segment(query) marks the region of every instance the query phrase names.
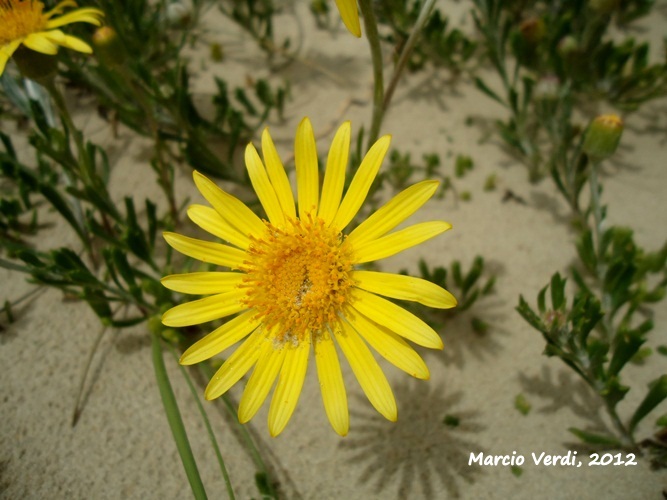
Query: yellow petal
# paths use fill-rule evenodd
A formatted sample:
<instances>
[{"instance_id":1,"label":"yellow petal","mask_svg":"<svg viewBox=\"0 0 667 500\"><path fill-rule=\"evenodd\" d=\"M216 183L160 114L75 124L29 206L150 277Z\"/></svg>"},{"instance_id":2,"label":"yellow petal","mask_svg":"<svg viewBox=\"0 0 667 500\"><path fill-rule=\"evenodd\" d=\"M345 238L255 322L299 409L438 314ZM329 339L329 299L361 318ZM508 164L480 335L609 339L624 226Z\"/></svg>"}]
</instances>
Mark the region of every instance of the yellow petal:
<instances>
[{"instance_id":1,"label":"yellow petal","mask_svg":"<svg viewBox=\"0 0 667 500\"><path fill-rule=\"evenodd\" d=\"M238 416L240 423L245 423L252 419L264 402L283 364L287 348L283 347L276 348L273 342L267 340L262 346L259 359L251 376L245 388L239 405Z\"/></svg>"},{"instance_id":2,"label":"yellow petal","mask_svg":"<svg viewBox=\"0 0 667 500\"><path fill-rule=\"evenodd\" d=\"M66 7L77 7L76 1L72 0L64 0L59 2L56 6L44 14L44 18L48 19L54 15L62 13Z\"/></svg>"},{"instance_id":3,"label":"yellow petal","mask_svg":"<svg viewBox=\"0 0 667 500\"><path fill-rule=\"evenodd\" d=\"M439 181L427 180L413 185L401 192L380 208L351 232L347 239L349 244L356 245L373 240L385 234L405 220L416 211L433 196L439 184Z\"/></svg>"},{"instance_id":4,"label":"yellow petal","mask_svg":"<svg viewBox=\"0 0 667 500\"><path fill-rule=\"evenodd\" d=\"M295 219L296 217L294 198L287 175L270 135L268 128L265 128L262 134L262 153L264 161L269 177L277 195L284 214L288 217Z\"/></svg>"},{"instance_id":5,"label":"yellow petal","mask_svg":"<svg viewBox=\"0 0 667 500\"><path fill-rule=\"evenodd\" d=\"M395 333L419 345L430 348L439 349L443 348L442 340L434 330L419 318L394 303L370 293L359 289L354 288L349 291L353 301L351 305L355 310L378 324L386 327Z\"/></svg>"},{"instance_id":6,"label":"yellow petal","mask_svg":"<svg viewBox=\"0 0 667 500\"><path fill-rule=\"evenodd\" d=\"M244 338L249 334L255 330L260 323L260 320L256 318L257 314L257 310L249 310L230 320L225 323L188 348L181 357L179 362L183 365L190 365L195 364L210 358L225 350Z\"/></svg>"},{"instance_id":7,"label":"yellow petal","mask_svg":"<svg viewBox=\"0 0 667 500\"><path fill-rule=\"evenodd\" d=\"M246 254L241 250L218 243L205 241L187 237L176 233L164 232L163 236L167 242L171 247L187 256L197 259L201 261L231 268L236 270L246 258Z\"/></svg>"},{"instance_id":8,"label":"yellow petal","mask_svg":"<svg viewBox=\"0 0 667 500\"><path fill-rule=\"evenodd\" d=\"M23 44L27 47L37 52L43 53L49 55L53 55L57 54L58 49L57 45L50 40L44 36L44 33L32 33L23 40Z\"/></svg>"},{"instance_id":9,"label":"yellow petal","mask_svg":"<svg viewBox=\"0 0 667 500\"><path fill-rule=\"evenodd\" d=\"M349 154L351 127L350 122L346 121L340 127L335 135L328 155L318 215L328 224L332 222L339 207L344 186Z\"/></svg>"},{"instance_id":10,"label":"yellow petal","mask_svg":"<svg viewBox=\"0 0 667 500\"><path fill-rule=\"evenodd\" d=\"M349 31L356 37L361 37L361 32L359 16L356 0L336 0L336 4L344 24Z\"/></svg>"},{"instance_id":11,"label":"yellow petal","mask_svg":"<svg viewBox=\"0 0 667 500\"><path fill-rule=\"evenodd\" d=\"M340 328L335 328L335 337L351 367L365 394L375 409L386 418L391 421L397 421L397 409L393 393L385 376L371 352L355 330L345 321L341 321L342 332Z\"/></svg>"},{"instance_id":12,"label":"yellow petal","mask_svg":"<svg viewBox=\"0 0 667 500\"><path fill-rule=\"evenodd\" d=\"M355 175L341 204L337 212L332 225L341 230L353 219L362 205L382 163L391 141L391 136L387 135L382 137L373 145L364 158Z\"/></svg>"},{"instance_id":13,"label":"yellow petal","mask_svg":"<svg viewBox=\"0 0 667 500\"><path fill-rule=\"evenodd\" d=\"M318 375L325 412L334 430L341 436L347 435L349 428L349 416L346 392L337 353L332 338L326 333L324 337L319 335L313 345Z\"/></svg>"},{"instance_id":14,"label":"yellow petal","mask_svg":"<svg viewBox=\"0 0 667 500\"><path fill-rule=\"evenodd\" d=\"M302 219L306 219L306 215L311 212L316 212L318 207L319 179L318 164L316 146L313 130L310 120L306 117L300 123L297 129L295 140L295 162L297 178L297 184L299 216Z\"/></svg>"},{"instance_id":15,"label":"yellow petal","mask_svg":"<svg viewBox=\"0 0 667 500\"><path fill-rule=\"evenodd\" d=\"M377 239L372 241L353 246L354 254L354 263L357 264L381 259L389 257L409 248L413 247L446 231L451 228L451 224L441 221L433 221L416 224Z\"/></svg>"},{"instance_id":16,"label":"yellow petal","mask_svg":"<svg viewBox=\"0 0 667 500\"><path fill-rule=\"evenodd\" d=\"M100 10L95 8L81 8L53 19L49 19L45 26L46 29L51 29L78 22L83 22L99 26L101 25L101 18L104 17L104 13ZM45 14L49 17L53 16L53 12Z\"/></svg>"},{"instance_id":17,"label":"yellow petal","mask_svg":"<svg viewBox=\"0 0 667 500\"><path fill-rule=\"evenodd\" d=\"M193 176L196 186L205 199L214 207L219 214L241 233L245 235L252 235L259 238L263 235L266 229L264 224L259 217L250 210L243 202L219 188L216 184L195 170Z\"/></svg>"},{"instance_id":18,"label":"yellow petal","mask_svg":"<svg viewBox=\"0 0 667 500\"><path fill-rule=\"evenodd\" d=\"M350 308L346 308L345 315L346 319L350 322L358 333L381 355L391 363L400 369L417 378L427 380L430 376L429 371L424 361L411 346L400 337L388 329L371 321L364 316L355 312Z\"/></svg>"},{"instance_id":19,"label":"yellow petal","mask_svg":"<svg viewBox=\"0 0 667 500\"><path fill-rule=\"evenodd\" d=\"M187 213L188 217L198 226L209 233L230 243L242 249L247 249L250 243L248 236L240 232L235 228L214 209L210 207L202 205L193 205L188 208Z\"/></svg>"},{"instance_id":20,"label":"yellow petal","mask_svg":"<svg viewBox=\"0 0 667 500\"><path fill-rule=\"evenodd\" d=\"M240 300L245 296L245 291L240 289L232 289L234 290L178 305L165 312L162 317L162 323L167 326L176 327L181 327L195 325L221 318L234 314L247 308Z\"/></svg>"},{"instance_id":21,"label":"yellow petal","mask_svg":"<svg viewBox=\"0 0 667 500\"><path fill-rule=\"evenodd\" d=\"M311 336L308 332L297 347L285 346L286 352L278 383L273 395L269 411L268 421L269 431L272 437L279 435L284 429L292 415L298 401L306 374L310 349Z\"/></svg>"},{"instance_id":22,"label":"yellow petal","mask_svg":"<svg viewBox=\"0 0 667 500\"><path fill-rule=\"evenodd\" d=\"M364 271L354 271L351 276L357 287L381 295L397 299L418 302L430 307L445 309L455 307L457 302L454 296L443 288L427 280L413 277L382 272Z\"/></svg>"},{"instance_id":23,"label":"yellow petal","mask_svg":"<svg viewBox=\"0 0 667 500\"><path fill-rule=\"evenodd\" d=\"M279 201L275 191L270 181L261 159L253 144L251 143L247 145L245 152L245 162L250 179L254 189L271 223L279 227L284 227L285 221L284 215Z\"/></svg>"},{"instance_id":24,"label":"yellow petal","mask_svg":"<svg viewBox=\"0 0 667 500\"><path fill-rule=\"evenodd\" d=\"M259 328L226 360L210 381L205 391L205 399L210 400L215 399L226 392L247 373L257 360L264 342L269 342L263 329Z\"/></svg>"},{"instance_id":25,"label":"yellow petal","mask_svg":"<svg viewBox=\"0 0 667 500\"><path fill-rule=\"evenodd\" d=\"M79 39L70 35L66 35L65 41L61 45L70 49L75 50L82 53L88 54L92 54L93 50L91 46Z\"/></svg>"},{"instance_id":26,"label":"yellow petal","mask_svg":"<svg viewBox=\"0 0 667 500\"><path fill-rule=\"evenodd\" d=\"M225 272L193 272L195 273L176 274L163 277L161 280L162 285L169 289L180 293L202 295L215 294L230 291L241 283L246 275L245 273Z\"/></svg>"},{"instance_id":27,"label":"yellow petal","mask_svg":"<svg viewBox=\"0 0 667 500\"><path fill-rule=\"evenodd\" d=\"M3 74L6 64L9 59L20 45L22 40L18 39L10 42L7 44L0 47L0 76Z\"/></svg>"}]
</instances>

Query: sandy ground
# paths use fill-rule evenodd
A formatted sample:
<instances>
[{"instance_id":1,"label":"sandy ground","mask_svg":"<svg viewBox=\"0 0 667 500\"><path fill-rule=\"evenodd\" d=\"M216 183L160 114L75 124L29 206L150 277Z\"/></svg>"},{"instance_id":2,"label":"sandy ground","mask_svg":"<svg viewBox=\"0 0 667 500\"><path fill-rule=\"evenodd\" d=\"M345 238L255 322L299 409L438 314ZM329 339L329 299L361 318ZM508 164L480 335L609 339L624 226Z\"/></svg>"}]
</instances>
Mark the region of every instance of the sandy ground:
<instances>
[{"instance_id":1,"label":"sandy ground","mask_svg":"<svg viewBox=\"0 0 667 500\"><path fill-rule=\"evenodd\" d=\"M386 363L381 363L394 389L399 409L399 422L387 422L371 408L346 365L344 375L350 400L351 430L345 439L332 432L323 411L314 365L310 368L297 410L281 437L270 439L266 424L267 404L249 425L286 498L521 498L637 499L658 498L667 486L667 473L652 471L644 458L635 466L589 466L588 453L577 446L567 427L594 428L608 424L596 398L559 360L543 357L543 340L514 311L520 293L531 301L555 271L565 272L575 257L567 210L549 179L537 185L528 184L526 170L503 152L494 139L482 143L485 127L465 124L468 117L502 117L502 111L465 81L451 82L448 73L427 71L405 79L381 131L393 134L393 147L419 158L423 152L438 152L448 173L452 175L455 154L469 154L476 164L472 173L454 183L458 191L471 191L473 201L433 200L410 220L447 219L455 228L444 235L382 263L383 270L415 269L420 256L434 265L448 265L455 258L468 265L479 253L498 276L496 293L443 327L444 352L421 351L431 370L431 381L416 381ZM149 337L142 327L106 334L95 356L79 424L71 427L72 413L84 365L101 326L85 304L65 302L61 294L48 289L29 305L18 308L18 319L0 334L0 498L13 499L190 498L190 490L165 417L154 378ZM282 157L291 156L294 128L303 115L311 116L321 154L326 152L335 126L345 119L368 126L371 77L367 41L354 39L342 30L332 33L315 30L304 7L296 13L279 20L279 34L305 29L301 58L271 78L291 80L293 100L288 103L285 123L273 120L269 123ZM667 185L665 123L666 99L629 118L618 160L605 165L604 192L611 223L632 225L639 243L652 250L664 243L667 218L664 190ZM113 140L106 125L84 111L77 116L94 141L106 145L113 163L114 196L160 197L146 159L145 144L133 140L126 130ZM265 60L232 26L215 24L208 36L228 49L226 62L196 69L195 91L204 97L213 87L213 74L241 84L246 75L268 76ZM166 360L209 497L226 498L225 487L190 394L172 359ZM258 498L253 478L256 468L223 406L207 404L238 498ZM625 382L635 388L619 408L626 419L644 393L646 383L665 370L664 358L654 354L645 366L627 368ZM522 476L516 477L508 467L468 466L470 454L510 455L514 452L527 458ZM0 300L13 299L31 288L22 275L0 271ZM582 467L532 465L531 453L562 454L577 450ZM666 343L667 308L664 302L657 310L651 346ZM58 225L44 234L44 245L76 245L75 237ZM199 200L188 172L182 171L177 182L178 197ZM490 323L491 331L483 337L473 332L469 324L473 314ZM533 408L526 417L514 409L514 397L522 392ZM647 436L664 405L648 417L636 435ZM497 174L497 190L484 193L483 182L490 173ZM662 35L665 19L657 15L651 34L654 39ZM444 415L457 415L462 423L454 429L443 424ZM507 189L524 199L526 204L502 201ZM240 385L230 392L238 402Z\"/></svg>"}]
</instances>

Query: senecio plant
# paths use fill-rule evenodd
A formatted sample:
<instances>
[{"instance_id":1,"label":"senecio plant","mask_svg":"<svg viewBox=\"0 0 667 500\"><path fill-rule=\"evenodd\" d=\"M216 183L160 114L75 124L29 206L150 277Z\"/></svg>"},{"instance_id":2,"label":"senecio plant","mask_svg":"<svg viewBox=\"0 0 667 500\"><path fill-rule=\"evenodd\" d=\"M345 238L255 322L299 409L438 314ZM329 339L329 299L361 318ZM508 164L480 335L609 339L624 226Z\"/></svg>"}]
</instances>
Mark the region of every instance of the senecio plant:
<instances>
[{"instance_id":1,"label":"senecio plant","mask_svg":"<svg viewBox=\"0 0 667 500\"><path fill-rule=\"evenodd\" d=\"M622 383L622 372L629 362L637 358L653 327L650 306L664 298L667 285L667 242L657 252L646 252L634 242L631 229L606 225L606 208L601 204L600 164L617 150L624 124L617 115L601 115L591 122L581 140L581 147L590 193L588 209L584 212L577 242L577 250L580 262L571 269L575 287L574 296L569 305L565 279L558 273L554 274L549 285L541 290L537 298L538 312L534 311L522 296L517 310L529 324L541 332L546 342L545 355L558 357L581 377L602 400L612 425L608 432L593 431L571 428L571 432L585 442L594 445L629 449L635 452L640 451L640 445L653 454L655 466L665 466L664 442L659 436L639 442L635 436L637 425L667 397L667 373L652 381L642 400L627 422L620 418L617 407L631 389ZM547 290L550 296L550 308L547 299Z\"/></svg>"}]
</instances>

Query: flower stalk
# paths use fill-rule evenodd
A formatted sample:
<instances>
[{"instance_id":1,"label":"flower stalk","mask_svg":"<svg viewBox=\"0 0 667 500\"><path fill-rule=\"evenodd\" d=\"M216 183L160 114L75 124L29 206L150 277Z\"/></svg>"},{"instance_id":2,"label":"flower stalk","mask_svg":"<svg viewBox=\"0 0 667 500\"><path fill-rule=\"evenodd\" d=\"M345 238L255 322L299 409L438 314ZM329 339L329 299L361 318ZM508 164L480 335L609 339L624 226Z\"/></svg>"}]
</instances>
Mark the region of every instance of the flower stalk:
<instances>
[{"instance_id":1,"label":"flower stalk","mask_svg":"<svg viewBox=\"0 0 667 500\"><path fill-rule=\"evenodd\" d=\"M378 137L385 110L384 101L385 97L384 90L383 62L381 46L377 26L377 21L372 6L371 0L359 0L359 5L363 18L366 36L368 40L371 52L374 82L372 119L367 144L367 151L375 143Z\"/></svg>"}]
</instances>

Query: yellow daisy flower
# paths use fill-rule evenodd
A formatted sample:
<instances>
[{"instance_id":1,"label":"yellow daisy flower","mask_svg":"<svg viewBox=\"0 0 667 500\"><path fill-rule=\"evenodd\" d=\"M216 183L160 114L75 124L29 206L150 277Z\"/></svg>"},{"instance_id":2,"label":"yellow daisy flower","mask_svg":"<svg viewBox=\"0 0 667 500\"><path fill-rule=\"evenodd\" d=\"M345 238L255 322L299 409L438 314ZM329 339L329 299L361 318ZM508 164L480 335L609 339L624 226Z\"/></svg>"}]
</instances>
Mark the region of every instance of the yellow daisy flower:
<instances>
[{"instance_id":1,"label":"yellow daisy flower","mask_svg":"<svg viewBox=\"0 0 667 500\"><path fill-rule=\"evenodd\" d=\"M0 75L2 75L7 62L21 44L34 51L49 55L55 55L58 50L58 45L86 53L93 53L89 45L77 38L66 34L57 28L69 24L77 22L84 22L100 26L103 12L95 8L83 8L61 15L66 7L76 7L76 3L72 0L65 0L59 3L50 11L43 13L44 3L34 0L0 0Z\"/></svg>"},{"instance_id":2,"label":"yellow daisy flower","mask_svg":"<svg viewBox=\"0 0 667 500\"><path fill-rule=\"evenodd\" d=\"M228 272L199 272L163 277L162 284L175 292L211 296L176 306L163 315L162 322L169 327L184 327L239 314L191 346L180 359L187 366L210 358L248 337L227 359L208 384L204 395L209 400L223 395L254 366L239 405L238 418L243 424L253 418L278 378L269 410L269 429L272 437L282 432L292 414L301 391L312 347L326 413L335 431L346 436L349 425L347 399L335 343L341 349L371 404L390 421L397 420L397 408L391 388L368 346L411 376L427 380L430 374L423 360L404 339L425 347L443 349L439 335L419 318L379 295L396 299L415 301L436 308L453 308L457 302L449 292L426 280L394 274L356 269L361 264L388 257L425 241L451 228L450 224L441 221L423 222L389 233L425 203L435 192L438 181L421 181L398 194L347 235L342 232L359 211L389 147L391 136L381 137L367 153L343 197L350 142L350 122L346 122L337 130L328 157L321 196L315 139L310 121L305 117L298 127L295 142L298 214L288 178L267 129L261 137L263 160L251 143L246 147L245 160L250 179L269 220L264 222L245 205L196 171L193 178L201 194L214 208L196 204L188 208L188 217L203 229L231 245L199 240L173 233L164 233L165 240L176 250L195 259L236 270Z\"/></svg>"},{"instance_id":3,"label":"yellow daisy flower","mask_svg":"<svg viewBox=\"0 0 667 500\"><path fill-rule=\"evenodd\" d=\"M336 4L344 24L351 33L357 37L361 37L361 31L359 15L357 7L357 0L336 0Z\"/></svg>"}]
</instances>

